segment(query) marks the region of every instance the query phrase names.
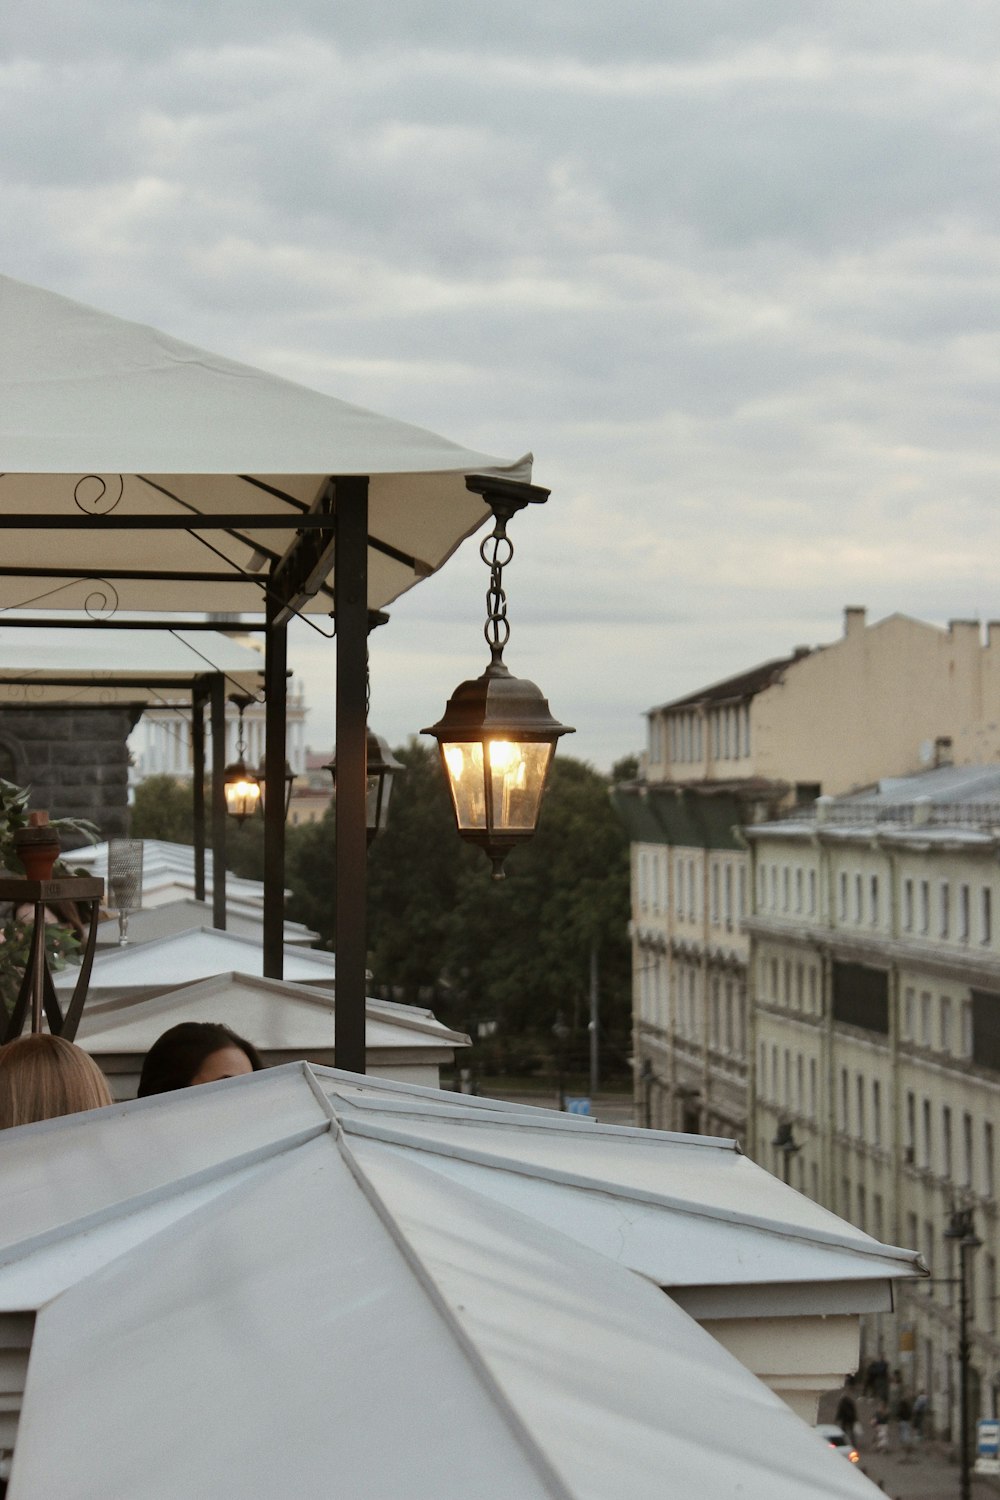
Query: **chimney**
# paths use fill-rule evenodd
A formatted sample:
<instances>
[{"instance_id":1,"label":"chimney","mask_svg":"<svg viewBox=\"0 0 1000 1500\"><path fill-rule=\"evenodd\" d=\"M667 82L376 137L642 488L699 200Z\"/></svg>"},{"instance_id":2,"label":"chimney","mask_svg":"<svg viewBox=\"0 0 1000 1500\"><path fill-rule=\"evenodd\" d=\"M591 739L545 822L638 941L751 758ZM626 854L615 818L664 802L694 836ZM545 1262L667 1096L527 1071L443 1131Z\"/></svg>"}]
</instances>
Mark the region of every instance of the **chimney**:
<instances>
[{"instance_id":1,"label":"chimney","mask_svg":"<svg viewBox=\"0 0 1000 1500\"><path fill-rule=\"evenodd\" d=\"M866 623L866 606L847 606L844 610L844 632L845 638L849 638L864 631Z\"/></svg>"}]
</instances>

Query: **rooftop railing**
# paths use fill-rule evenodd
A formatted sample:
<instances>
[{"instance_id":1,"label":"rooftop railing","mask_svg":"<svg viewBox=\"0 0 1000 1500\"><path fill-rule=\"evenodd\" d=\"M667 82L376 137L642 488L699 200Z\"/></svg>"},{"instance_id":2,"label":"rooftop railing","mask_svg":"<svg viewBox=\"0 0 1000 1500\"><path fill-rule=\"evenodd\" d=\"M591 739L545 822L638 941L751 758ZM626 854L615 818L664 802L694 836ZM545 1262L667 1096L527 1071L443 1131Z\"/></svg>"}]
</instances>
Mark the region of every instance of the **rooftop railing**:
<instances>
[{"instance_id":1,"label":"rooftop railing","mask_svg":"<svg viewBox=\"0 0 1000 1500\"><path fill-rule=\"evenodd\" d=\"M980 802L934 802L929 799L916 799L910 802L844 801L821 798L814 803L783 810L779 816L781 821L810 821L820 825L853 827L891 825L913 827L955 827L985 829L1000 826L1000 801Z\"/></svg>"}]
</instances>

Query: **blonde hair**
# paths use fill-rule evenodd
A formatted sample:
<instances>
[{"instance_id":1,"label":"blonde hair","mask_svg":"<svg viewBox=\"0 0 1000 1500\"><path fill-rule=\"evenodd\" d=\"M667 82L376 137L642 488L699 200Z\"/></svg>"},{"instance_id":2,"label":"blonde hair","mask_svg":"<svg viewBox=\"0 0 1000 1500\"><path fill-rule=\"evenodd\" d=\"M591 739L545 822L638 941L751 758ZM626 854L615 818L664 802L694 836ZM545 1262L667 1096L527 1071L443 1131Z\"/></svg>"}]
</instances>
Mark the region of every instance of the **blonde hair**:
<instances>
[{"instance_id":1,"label":"blonde hair","mask_svg":"<svg viewBox=\"0 0 1000 1500\"><path fill-rule=\"evenodd\" d=\"M47 1034L34 1034L18 1038L0 1047L0 1129L106 1106L112 1102L107 1082L99 1067L85 1051L60 1037Z\"/></svg>"}]
</instances>

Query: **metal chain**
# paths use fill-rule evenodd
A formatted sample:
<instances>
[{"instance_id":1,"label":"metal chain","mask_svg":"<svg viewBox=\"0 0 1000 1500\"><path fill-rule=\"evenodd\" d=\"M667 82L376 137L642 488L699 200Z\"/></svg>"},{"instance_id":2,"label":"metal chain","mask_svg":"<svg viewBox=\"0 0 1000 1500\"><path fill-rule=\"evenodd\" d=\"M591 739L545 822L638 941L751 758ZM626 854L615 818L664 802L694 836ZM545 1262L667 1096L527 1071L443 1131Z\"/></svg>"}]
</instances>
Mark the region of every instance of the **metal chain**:
<instances>
[{"instance_id":1,"label":"metal chain","mask_svg":"<svg viewBox=\"0 0 1000 1500\"><path fill-rule=\"evenodd\" d=\"M507 616L507 600L502 581L503 569L513 558L513 546L506 534L506 523L502 517L497 517L493 532L482 541L479 554L490 569L490 583L487 592L487 620L484 629L484 636L491 650L494 661L499 661L510 634Z\"/></svg>"}]
</instances>

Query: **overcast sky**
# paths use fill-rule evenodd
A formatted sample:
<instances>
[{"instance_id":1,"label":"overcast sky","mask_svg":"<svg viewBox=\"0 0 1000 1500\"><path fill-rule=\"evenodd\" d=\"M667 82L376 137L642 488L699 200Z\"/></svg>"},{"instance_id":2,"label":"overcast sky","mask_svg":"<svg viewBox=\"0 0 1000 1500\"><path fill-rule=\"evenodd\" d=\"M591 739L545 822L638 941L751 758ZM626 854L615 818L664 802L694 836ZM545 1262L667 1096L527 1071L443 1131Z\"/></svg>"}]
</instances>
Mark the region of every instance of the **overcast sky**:
<instances>
[{"instance_id":1,"label":"overcast sky","mask_svg":"<svg viewBox=\"0 0 1000 1500\"><path fill-rule=\"evenodd\" d=\"M541 684L557 717L578 729L564 747L603 769L644 742L643 709L798 645L836 637L844 604L867 604L872 619L899 609L931 620L1000 615L1000 68L1000 16L992 0L694 0L668 6L661 0L543 0L530 7L448 0L281 0L6 0L0 12L0 270L511 459L530 448L551 501L512 523L509 667ZM486 573L473 542L396 606L372 646L372 724L396 743L438 717L453 686L487 664L482 632ZM328 749L333 735L332 649L302 627L291 649L310 701L310 743Z\"/></svg>"}]
</instances>

